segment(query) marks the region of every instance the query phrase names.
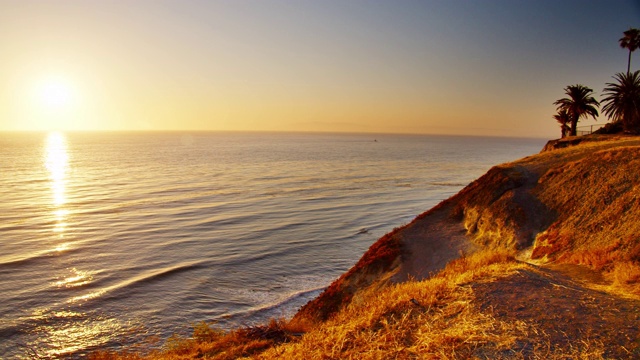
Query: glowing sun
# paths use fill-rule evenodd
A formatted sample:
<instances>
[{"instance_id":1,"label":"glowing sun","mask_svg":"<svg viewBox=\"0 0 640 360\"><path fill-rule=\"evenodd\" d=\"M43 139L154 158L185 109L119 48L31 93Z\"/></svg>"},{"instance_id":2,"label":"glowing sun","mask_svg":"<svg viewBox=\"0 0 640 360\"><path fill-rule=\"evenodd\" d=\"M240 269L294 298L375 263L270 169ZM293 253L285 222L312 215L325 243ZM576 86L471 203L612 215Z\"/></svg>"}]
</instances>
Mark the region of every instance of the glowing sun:
<instances>
[{"instance_id":1,"label":"glowing sun","mask_svg":"<svg viewBox=\"0 0 640 360\"><path fill-rule=\"evenodd\" d=\"M43 80L39 85L37 89L37 96L39 100L45 107L59 109L69 107L73 101L74 93L72 85L63 78L51 77Z\"/></svg>"}]
</instances>

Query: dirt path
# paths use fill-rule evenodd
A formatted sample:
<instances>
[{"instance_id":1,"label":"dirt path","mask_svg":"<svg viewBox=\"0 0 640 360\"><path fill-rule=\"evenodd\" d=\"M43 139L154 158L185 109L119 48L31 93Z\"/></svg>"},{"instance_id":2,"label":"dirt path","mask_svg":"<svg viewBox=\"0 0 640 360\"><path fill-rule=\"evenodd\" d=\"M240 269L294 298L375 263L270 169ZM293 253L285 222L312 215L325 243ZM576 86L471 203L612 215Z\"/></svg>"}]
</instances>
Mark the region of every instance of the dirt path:
<instances>
[{"instance_id":1,"label":"dirt path","mask_svg":"<svg viewBox=\"0 0 640 360\"><path fill-rule=\"evenodd\" d=\"M506 278L488 283L471 284L481 311L490 313L498 319L511 321L519 319L541 331L534 336L543 336L551 351L558 347L567 348L581 345L584 341L600 344L605 349L604 358L627 359L640 359L640 301L622 298L589 288L590 285L601 285L605 282L599 274L583 267L572 265L542 267L532 266ZM518 342L518 349L513 349L527 357L537 342L533 340Z\"/></svg>"}]
</instances>

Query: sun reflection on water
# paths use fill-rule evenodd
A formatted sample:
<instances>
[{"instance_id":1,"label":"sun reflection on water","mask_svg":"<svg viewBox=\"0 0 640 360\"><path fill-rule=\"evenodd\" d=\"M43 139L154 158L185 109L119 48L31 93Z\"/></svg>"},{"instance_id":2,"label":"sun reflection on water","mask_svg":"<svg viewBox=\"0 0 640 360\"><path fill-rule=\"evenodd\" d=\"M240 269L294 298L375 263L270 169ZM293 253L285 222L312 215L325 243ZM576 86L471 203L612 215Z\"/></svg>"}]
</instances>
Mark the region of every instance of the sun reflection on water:
<instances>
[{"instance_id":1,"label":"sun reflection on water","mask_svg":"<svg viewBox=\"0 0 640 360\"><path fill-rule=\"evenodd\" d=\"M64 232L67 225L66 221L65 221L67 214L68 216L68 211L65 209L58 209L53 212L55 220L56 220L56 224L53 230L56 233L62 233Z\"/></svg>"},{"instance_id":2,"label":"sun reflection on water","mask_svg":"<svg viewBox=\"0 0 640 360\"><path fill-rule=\"evenodd\" d=\"M70 274L62 279L55 282L52 285L58 288L71 288L83 286L89 284L93 281L93 272L79 270L75 268L70 269L71 274Z\"/></svg>"},{"instance_id":3,"label":"sun reflection on water","mask_svg":"<svg viewBox=\"0 0 640 360\"><path fill-rule=\"evenodd\" d=\"M66 219L69 211L63 207L67 203L66 194L66 176L68 169L68 164L69 156L67 150L67 145L66 138L62 132L52 132L47 135L45 149L44 164L49 173L51 192L52 192L53 218L55 221L53 232L57 234L59 238L63 238L67 224ZM67 247L63 244L57 246L55 250L60 251Z\"/></svg>"},{"instance_id":4,"label":"sun reflection on water","mask_svg":"<svg viewBox=\"0 0 640 360\"><path fill-rule=\"evenodd\" d=\"M100 316L94 313L88 313L69 310L52 311L49 309L45 309L38 314L33 314L43 321L36 331L39 335L37 340L27 345L42 355L42 358L66 358L79 352L83 352L92 347L99 347L109 342L113 335L122 332L122 326L116 319Z\"/></svg>"},{"instance_id":5,"label":"sun reflection on water","mask_svg":"<svg viewBox=\"0 0 640 360\"><path fill-rule=\"evenodd\" d=\"M33 345L34 349L46 343L43 353L54 358L67 356L89 348L106 344L123 327L118 321L110 317L105 317L97 313L84 311L77 307L79 301L93 299L101 296L104 290L95 290L86 295L78 295L76 291L90 287L94 282L94 276L100 272L95 270L82 270L71 266L73 262L71 258L61 257L64 266L68 266L65 271L57 276L50 284L53 288L70 295L63 309L55 309L49 308L33 313L33 319L41 321L41 325L35 331L38 335L38 339ZM52 132L47 135L44 147L43 162L48 173L51 196L50 204L51 208L50 218L53 224L52 230L55 240L50 244L52 253L65 253L73 244L68 239L62 240L65 236L69 222L68 218L70 213L68 203L67 190L69 167L69 155L66 135L60 132Z\"/></svg>"},{"instance_id":6,"label":"sun reflection on water","mask_svg":"<svg viewBox=\"0 0 640 360\"><path fill-rule=\"evenodd\" d=\"M54 252L63 252L69 249L70 248L69 243L62 243L58 245L51 251Z\"/></svg>"},{"instance_id":7,"label":"sun reflection on water","mask_svg":"<svg viewBox=\"0 0 640 360\"><path fill-rule=\"evenodd\" d=\"M68 157L66 139L64 135L60 132L50 132L46 141L46 146L45 165L49 173L51 181L51 186L53 194L53 206L60 207L66 203L65 191L66 181L66 174L68 166Z\"/></svg>"},{"instance_id":8,"label":"sun reflection on water","mask_svg":"<svg viewBox=\"0 0 640 360\"><path fill-rule=\"evenodd\" d=\"M68 250L75 247L73 236L69 236L69 228L73 222L69 219L73 212L68 196L68 184L72 181L69 177L71 167L67 138L63 132L51 132L46 137L43 148L43 164L47 171L51 199L47 201L50 211L48 218L52 225L50 232L51 240L47 245L60 266L55 272L49 284L63 300L50 307L43 308L32 313L31 319L37 324L33 332L37 337L32 343L26 345L46 358L58 358L75 357L86 353L87 349L103 346L124 333L127 326L112 316L105 315L96 310L87 310L85 306L86 302L101 297L107 290L95 288L96 278L102 270L75 268L75 259L69 255Z\"/></svg>"}]
</instances>

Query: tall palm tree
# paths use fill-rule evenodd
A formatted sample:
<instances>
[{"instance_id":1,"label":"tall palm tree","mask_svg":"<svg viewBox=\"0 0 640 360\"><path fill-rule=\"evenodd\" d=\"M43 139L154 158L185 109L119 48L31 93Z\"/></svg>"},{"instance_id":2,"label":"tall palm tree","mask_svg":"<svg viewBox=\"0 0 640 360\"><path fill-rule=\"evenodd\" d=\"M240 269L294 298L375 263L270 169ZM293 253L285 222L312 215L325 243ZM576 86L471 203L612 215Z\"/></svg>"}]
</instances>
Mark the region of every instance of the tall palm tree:
<instances>
[{"instance_id":1,"label":"tall palm tree","mask_svg":"<svg viewBox=\"0 0 640 360\"><path fill-rule=\"evenodd\" d=\"M595 120L598 115L598 109L599 103L592 95L593 90L583 85L578 84L576 85L569 85L564 90L568 97L560 99L553 103L557 106L558 112L565 111L569 114L571 124L570 135L574 137L577 133L577 124L580 118L585 117L592 116Z\"/></svg>"},{"instance_id":2,"label":"tall palm tree","mask_svg":"<svg viewBox=\"0 0 640 360\"><path fill-rule=\"evenodd\" d=\"M569 133L570 129L569 123L570 125L570 117L569 113L565 110L560 110L557 114L552 117L557 120L557 121L560 125L561 131L561 138L565 138Z\"/></svg>"},{"instance_id":3,"label":"tall palm tree","mask_svg":"<svg viewBox=\"0 0 640 360\"><path fill-rule=\"evenodd\" d=\"M637 49L640 45L640 29L632 28L624 32L624 36L618 40L621 47L629 50L628 60L628 64L627 73L630 73L631 53Z\"/></svg>"},{"instance_id":4,"label":"tall palm tree","mask_svg":"<svg viewBox=\"0 0 640 360\"><path fill-rule=\"evenodd\" d=\"M602 94L606 96L603 100L603 112L615 122L621 121L624 131L628 133L640 133L640 70L633 73L618 73L613 77L618 83L607 83Z\"/></svg>"}]
</instances>

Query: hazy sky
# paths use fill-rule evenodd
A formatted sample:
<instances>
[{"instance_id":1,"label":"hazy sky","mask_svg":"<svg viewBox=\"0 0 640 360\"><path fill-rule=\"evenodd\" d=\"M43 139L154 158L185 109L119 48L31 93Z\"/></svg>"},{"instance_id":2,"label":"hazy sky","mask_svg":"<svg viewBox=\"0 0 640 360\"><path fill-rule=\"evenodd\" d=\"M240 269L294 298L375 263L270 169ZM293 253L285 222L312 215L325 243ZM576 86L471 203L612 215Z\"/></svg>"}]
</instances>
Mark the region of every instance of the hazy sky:
<instances>
[{"instance_id":1,"label":"hazy sky","mask_svg":"<svg viewBox=\"0 0 640 360\"><path fill-rule=\"evenodd\" d=\"M640 1L507 0L369 1L338 0L290 1L59 1L0 0L0 130L212 130L331 131L460 134L559 137L559 128L551 116L556 112L552 102L563 96L564 86L580 83L595 89L598 100L605 85L616 72L626 71L628 53L617 44L624 30L640 26ZM635 52L631 68L640 69L640 51ZM581 125L597 124L592 120L582 120Z\"/></svg>"}]
</instances>

